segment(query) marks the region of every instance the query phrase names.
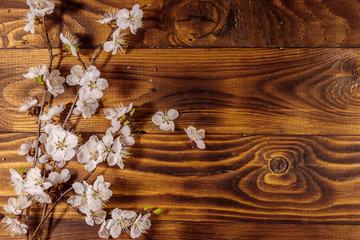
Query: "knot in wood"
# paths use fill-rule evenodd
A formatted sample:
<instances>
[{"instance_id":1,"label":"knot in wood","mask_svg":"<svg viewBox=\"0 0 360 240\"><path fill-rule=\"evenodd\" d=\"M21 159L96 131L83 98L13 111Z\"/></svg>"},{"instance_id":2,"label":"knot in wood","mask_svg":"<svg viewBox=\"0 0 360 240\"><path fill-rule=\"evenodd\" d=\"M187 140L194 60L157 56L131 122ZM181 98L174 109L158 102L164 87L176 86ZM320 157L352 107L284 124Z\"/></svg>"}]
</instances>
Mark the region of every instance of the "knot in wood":
<instances>
[{"instance_id":1,"label":"knot in wood","mask_svg":"<svg viewBox=\"0 0 360 240\"><path fill-rule=\"evenodd\" d=\"M271 158L270 165L270 169L273 173L277 174L281 174L285 172L288 168L289 164L287 160L285 158L281 157L276 157L272 159Z\"/></svg>"}]
</instances>

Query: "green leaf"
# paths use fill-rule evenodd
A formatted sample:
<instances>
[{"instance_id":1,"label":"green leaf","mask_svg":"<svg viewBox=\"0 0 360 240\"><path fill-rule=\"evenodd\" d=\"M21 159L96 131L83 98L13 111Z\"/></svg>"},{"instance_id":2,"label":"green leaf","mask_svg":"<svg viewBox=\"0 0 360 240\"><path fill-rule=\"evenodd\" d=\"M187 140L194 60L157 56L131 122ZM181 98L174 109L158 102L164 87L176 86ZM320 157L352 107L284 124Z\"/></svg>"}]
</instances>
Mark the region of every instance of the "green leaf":
<instances>
[{"instance_id":1,"label":"green leaf","mask_svg":"<svg viewBox=\"0 0 360 240\"><path fill-rule=\"evenodd\" d=\"M135 111L135 108L132 108L130 112L130 115L133 115Z\"/></svg>"},{"instance_id":2,"label":"green leaf","mask_svg":"<svg viewBox=\"0 0 360 240\"><path fill-rule=\"evenodd\" d=\"M43 85L45 84L41 76L40 76L36 78L35 81Z\"/></svg>"},{"instance_id":3,"label":"green leaf","mask_svg":"<svg viewBox=\"0 0 360 240\"><path fill-rule=\"evenodd\" d=\"M9 213L10 217L14 218L16 216L12 213Z\"/></svg>"},{"instance_id":4,"label":"green leaf","mask_svg":"<svg viewBox=\"0 0 360 240\"><path fill-rule=\"evenodd\" d=\"M127 120L123 123L123 125L127 125L131 122L128 120Z\"/></svg>"},{"instance_id":5,"label":"green leaf","mask_svg":"<svg viewBox=\"0 0 360 240\"><path fill-rule=\"evenodd\" d=\"M19 171L20 174L24 173L25 169L26 168L22 165Z\"/></svg>"},{"instance_id":6,"label":"green leaf","mask_svg":"<svg viewBox=\"0 0 360 240\"><path fill-rule=\"evenodd\" d=\"M155 214L159 214L163 211L159 208L155 210L154 212Z\"/></svg>"},{"instance_id":7,"label":"green leaf","mask_svg":"<svg viewBox=\"0 0 360 240\"><path fill-rule=\"evenodd\" d=\"M145 211L149 209L149 205L147 205L144 209Z\"/></svg>"}]
</instances>

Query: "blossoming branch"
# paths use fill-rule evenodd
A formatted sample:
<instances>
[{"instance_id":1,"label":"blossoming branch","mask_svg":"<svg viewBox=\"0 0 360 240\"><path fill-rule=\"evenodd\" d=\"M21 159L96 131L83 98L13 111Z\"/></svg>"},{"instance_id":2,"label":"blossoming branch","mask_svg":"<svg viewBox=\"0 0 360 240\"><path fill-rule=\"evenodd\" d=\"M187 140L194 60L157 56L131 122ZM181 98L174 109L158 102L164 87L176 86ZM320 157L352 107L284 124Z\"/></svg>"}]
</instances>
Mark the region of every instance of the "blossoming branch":
<instances>
[{"instance_id":1,"label":"blossoming branch","mask_svg":"<svg viewBox=\"0 0 360 240\"><path fill-rule=\"evenodd\" d=\"M52 0L27 0L26 4L31 8L25 15L25 31L34 34L36 25L41 25L47 41L49 53L49 63L30 67L24 77L28 79L32 79L44 87L40 103L34 96L29 96L21 105L19 111L38 118L37 137L32 141L24 143L20 146L19 155L24 156L28 162L33 163L33 167L26 171L23 166L18 170L10 169L11 183L18 198L11 197L4 209L8 214L2 220L11 236L18 235L24 235L26 239L35 239L46 220L60 201L72 191L76 192L65 201L85 217L85 221L89 226L100 225L98 234L100 238L118 238L122 232L128 232L132 238L137 238L146 232L151 226L149 218L153 212L158 214L162 210L149 211L147 207L139 213L116 208L109 212L104 209L106 203L110 200L112 193L109 182L105 182L105 176L99 175L93 184L87 182L88 178L96 171L98 165L104 163L124 169L124 159L129 158L131 147L135 142L131 132L130 119L135 111L132 104L125 106L121 104L105 109L105 117L111 121L111 126L101 138L95 135L91 136L84 144L75 132L67 127L67 122L72 114L80 115L84 118L90 118L95 114L105 90L109 87L107 80L101 77L101 71L94 65L103 50L113 54L124 53L127 46L124 30L128 29L133 35L142 25L143 11L139 4L134 5L130 11L126 9L119 10L115 9L103 12L99 23L108 25L110 30L109 36L105 40L95 51L88 65L83 61L80 52L80 39L69 33L61 33L59 37L63 44L63 51L71 53L81 64L72 67L69 74L65 79L58 69L52 69L52 61L59 55L54 55L46 27L46 16L54 12L55 5ZM57 97L65 92L64 83L78 89L76 97L66 116L63 102L59 105L51 106L48 99L50 95ZM64 167L76 157L88 173L86 177L71 184L68 183L71 176L70 170ZM43 208L42 219L30 237L29 221L31 220L31 205L35 203L41 204ZM165 116L165 124L160 123L162 115L156 116L156 122L165 130L174 130L173 120L177 117L178 113L174 110Z\"/></svg>"}]
</instances>

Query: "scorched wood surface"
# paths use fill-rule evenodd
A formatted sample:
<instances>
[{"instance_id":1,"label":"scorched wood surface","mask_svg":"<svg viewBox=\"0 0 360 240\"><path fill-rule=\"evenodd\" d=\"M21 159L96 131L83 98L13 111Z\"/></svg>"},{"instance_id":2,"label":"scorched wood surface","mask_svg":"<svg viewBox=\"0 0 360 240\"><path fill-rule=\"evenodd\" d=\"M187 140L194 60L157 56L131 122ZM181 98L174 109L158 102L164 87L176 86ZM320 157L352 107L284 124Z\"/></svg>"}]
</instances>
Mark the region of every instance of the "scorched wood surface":
<instances>
[{"instance_id":1,"label":"scorched wood surface","mask_svg":"<svg viewBox=\"0 0 360 240\"><path fill-rule=\"evenodd\" d=\"M144 9L144 25L135 36L129 36L130 46L126 55L113 56L104 52L96 64L103 78L108 80L110 87L106 90L97 114L89 120L73 116L69 123L85 140L94 134L101 136L111 123L104 118L103 109L119 102L134 103L136 110L132 125L136 143L132 149L132 156L126 160L124 170L102 166L96 171L112 184L113 197L106 207L139 210L148 205L161 208L165 211L158 216L153 215L151 231L140 239L159 240L219 239L224 240L257 239L360 239L360 88L358 80L360 72L360 2L353 0L282 0L167 0L131 1L57 0L55 13L47 22L51 43L59 54L59 33L69 31L78 34L83 42L81 52L88 64L94 50L109 33L110 29L96 22L99 12L111 8L129 8L136 3L152 5ZM0 165L0 208L4 206L14 193L9 184L9 168L19 169L26 159L18 154L19 145L36 137L36 119L18 111L20 102L29 95L41 97L42 88L36 82L22 77L30 66L49 62L44 34L39 26L33 36L25 32L22 17L28 8L24 0L2 1L0 7ZM44 228L43 239L97 239L97 228L86 225L84 218L62 201ZM161 132L150 120L155 111L176 108L180 114L174 132ZM192 149L183 129L190 125L206 130L206 150ZM66 76L72 66L78 64L74 57L62 53L53 64ZM66 87L65 93L51 102L58 105L62 100L68 108L76 95L76 88ZM74 160L69 166L74 181L87 175L82 166ZM34 226L40 217L40 208L34 205L32 217ZM2 227L0 231L0 239L10 239ZM119 239L130 239L125 233Z\"/></svg>"}]
</instances>

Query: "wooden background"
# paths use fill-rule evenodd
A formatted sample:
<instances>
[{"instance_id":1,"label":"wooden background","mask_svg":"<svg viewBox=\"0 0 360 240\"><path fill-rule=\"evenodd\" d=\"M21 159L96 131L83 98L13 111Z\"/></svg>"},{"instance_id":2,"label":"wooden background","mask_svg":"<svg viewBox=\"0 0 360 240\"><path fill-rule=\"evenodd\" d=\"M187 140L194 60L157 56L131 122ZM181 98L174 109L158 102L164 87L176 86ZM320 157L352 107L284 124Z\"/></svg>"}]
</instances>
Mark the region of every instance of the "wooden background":
<instances>
[{"instance_id":1,"label":"wooden background","mask_svg":"<svg viewBox=\"0 0 360 240\"><path fill-rule=\"evenodd\" d=\"M103 173L114 194L107 207L138 210L147 205L164 209L162 214L152 217L152 229L141 239L160 240L220 239L225 240L259 239L360 239L360 92L358 80L360 71L360 2L355 0L141 0L63 0L55 1L57 8L54 15L49 18L50 38L53 45L59 47L58 33L68 31L79 34L83 42L81 51L87 64L94 49L109 34L109 29L95 22L100 11L112 8L129 8L136 3L143 5L151 3L144 11L144 26L136 36L129 36L130 48L125 55L102 54L96 65L110 84L97 115L89 120L72 117L71 124L86 138L93 134L101 136L111 123L104 118L103 109L117 102L134 103L137 110L132 124L136 140L131 158L126 160L124 170L101 166L97 173ZM21 77L30 66L49 62L44 35L39 26L34 36L23 31L24 21L20 19L28 9L25 0L2 1L0 7L0 112L0 180L1 209L14 194L9 185L9 168L19 169L25 158L17 154L19 146L25 141L35 139L36 119L18 111L21 100L29 95L41 96L41 88L33 81ZM97 227L87 226L84 219L63 202L46 225L43 239L97 239ZM175 132L161 132L150 120L155 111L174 108L179 111ZM191 149L188 139L183 129L190 125L206 130L206 150ZM72 56L64 54L54 62L65 76L77 61ZM67 92L53 102L71 105L77 89L67 87ZM79 179L87 173L75 161L68 165L74 175L73 180ZM2 227L0 231L0 239L9 239ZM119 239L130 239L125 233Z\"/></svg>"}]
</instances>

